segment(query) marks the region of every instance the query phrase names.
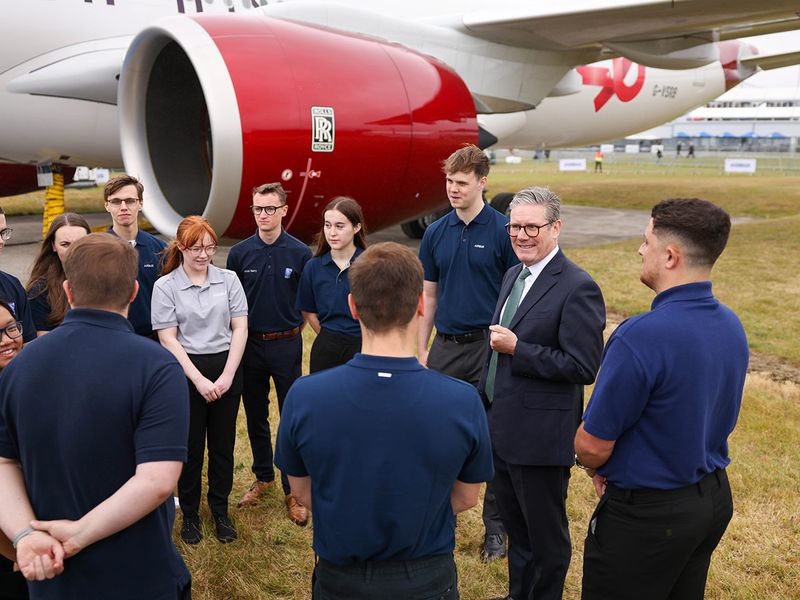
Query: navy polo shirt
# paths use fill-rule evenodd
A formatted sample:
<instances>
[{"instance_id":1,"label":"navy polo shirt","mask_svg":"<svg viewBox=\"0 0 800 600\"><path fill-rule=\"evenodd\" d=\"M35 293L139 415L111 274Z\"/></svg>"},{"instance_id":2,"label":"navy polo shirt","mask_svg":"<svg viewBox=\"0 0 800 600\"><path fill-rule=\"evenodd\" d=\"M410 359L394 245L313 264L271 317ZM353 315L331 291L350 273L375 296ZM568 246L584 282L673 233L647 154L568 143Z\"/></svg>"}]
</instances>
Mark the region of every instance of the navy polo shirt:
<instances>
[{"instance_id":1,"label":"navy polo shirt","mask_svg":"<svg viewBox=\"0 0 800 600\"><path fill-rule=\"evenodd\" d=\"M160 239L140 229L135 239L135 247L139 256L139 268L137 278L139 285L139 292L129 308L128 318L137 334L148 336L152 335L151 316L150 312L152 293L155 282L159 277L162 264L163 252L166 247L166 243ZM108 232L114 234L113 227L109 227Z\"/></svg>"},{"instance_id":2,"label":"navy polo shirt","mask_svg":"<svg viewBox=\"0 0 800 600\"><path fill-rule=\"evenodd\" d=\"M276 332L290 330L300 325L303 321L300 311L295 305L301 274L312 253L308 246L283 230L280 235L273 244L267 244L256 234L234 245L230 250L227 261L227 268L235 272L242 284L248 303L248 320L250 329L259 332Z\"/></svg>"},{"instance_id":3,"label":"navy polo shirt","mask_svg":"<svg viewBox=\"0 0 800 600\"><path fill-rule=\"evenodd\" d=\"M410 560L453 552L455 520L449 498L454 482L477 483L490 480L494 475L486 414L474 387L421 366L415 358L386 358L359 353L346 364L299 379L292 386L283 405L276 445L275 464L291 477L311 476L314 519L314 550L321 558L342 566L358 561Z\"/></svg>"},{"instance_id":4,"label":"navy polo shirt","mask_svg":"<svg viewBox=\"0 0 800 600\"><path fill-rule=\"evenodd\" d=\"M33 340L37 337L35 325L32 318L30 308L25 291L20 282L16 277L0 270L0 297L10 305L15 314L17 320L21 322L23 327L23 341L28 342Z\"/></svg>"},{"instance_id":5,"label":"navy polo shirt","mask_svg":"<svg viewBox=\"0 0 800 600\"><path fill-rule=\"evenodd\" d=\"M46 283L44 280L36 280L28 293L28 301L30 308L32 317L36 331L50 331L55 328L50 322L50 318L51 306L50 307Z\"/></svg>"},{"instance_id":6,"label":"navy polo shirt","mask_svg":"<svg viewBox=\"0 0 800 600\"><path fill-rule=\"evenodd\" d=\"M510 239L504 227L509 220L486 203L478 215L466 226L454 210L438 220L426 229L419 251L419 256L424 268L424 280L438 283L438 295L435 319L435 326L438 332L451 335L458 335L488 328L491 322L504 273L519 262L512 248Z\"/></svg>"},{"instance_id":7,"label":"navy polo shirt","mask_svg":"<svg viewBox=\"0 0 800 600\"><path fill-rule=\"evenodd\" d=\"M78 308L70 310L60 326L28 347L0 373L0 456L20 461L35 516L40 519L79 519L122 487L134 475L137 465L151 461L186 461L188 430L188 391L183 371L175 358L162 347L134 334L131 324L121 315L101 310ZM175 599L177 590L191 578L171 539L175 508L171 496L155 510L127 528L92 545L66 561L64 573L49 581L28 583L32 598L47 600L61 598Z\"/></svg>"},{"instance_id":8,"label":"navy polo shirt","mask_svg":"<svg viewBox=\"0 0 800 600\"><path fill-rule=\"evenodd\" d=\"M593 436L616 443L609 459L598 471L617 487L628 489L648 488L671 489L693 484L709 473L730 463L727 440L738 418L749 355L745 331L737 316L713 296L710 281L673 287L655 296L651 311L628 319L615 330L606 347L595 387L583 418L585 430Z\"/></svg>"},{"instance_id":9,"label":"navy polo shirt","mask_svg":"<svg viewBox=\"0 0 800 600\"><path fill-rule=\"evenodd\" d=\"M350 290L347 268L341 271L333 260L330 252L321 256L315 257L309 260L302 274L297 292L296 306L299 310L317 314L322 327L332 332L353 337L361 337L359 322L352 317L347 300ZM364 250L357 246L350 263L354 262Z\"/></svg>"}]
</instances>

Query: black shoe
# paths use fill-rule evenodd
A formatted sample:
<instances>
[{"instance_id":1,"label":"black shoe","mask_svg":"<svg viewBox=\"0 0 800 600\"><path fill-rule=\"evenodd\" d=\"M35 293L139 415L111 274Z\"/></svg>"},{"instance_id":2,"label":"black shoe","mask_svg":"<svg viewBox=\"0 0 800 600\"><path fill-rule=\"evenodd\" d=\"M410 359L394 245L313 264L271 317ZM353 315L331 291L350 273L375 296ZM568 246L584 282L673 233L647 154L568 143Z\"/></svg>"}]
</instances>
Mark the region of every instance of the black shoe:
<instances>
[{"instance_id":1,"label":"black shoe","mask_svg":"<svg viewBox=\"0 0 800 600\"><path fill-rule=\"evenodd\" d=\"M200 530L200 526L199 519L195 518L184 518L180 534L181 538L184 543L193 545L199 543L202 539L202 534Z\"/></svg>"},{"instance_id":2,"label":"black shoe","mask_svg":"<svg viewBox=\"0 0 800 600\"><path fill-rule=\"evenodd\" d=\"M500 534L487 533L485 537L483 546L481 550L481 560L484 562L491 562L503 558L506 554L506 548L504 536Z\"/></svg>"},{"instance_id":3,"label":"black shoe","mask_svg":"<svg viewBox=\"0 0 800 600\"><path fill-rule=\"evenodd\" d=\"M227 516L217 515L213 515L213 519L215 524L216 534L217 539L222 543L228 543L237 539L238 537L236 529Z\"/></svg>"}]
</instances>

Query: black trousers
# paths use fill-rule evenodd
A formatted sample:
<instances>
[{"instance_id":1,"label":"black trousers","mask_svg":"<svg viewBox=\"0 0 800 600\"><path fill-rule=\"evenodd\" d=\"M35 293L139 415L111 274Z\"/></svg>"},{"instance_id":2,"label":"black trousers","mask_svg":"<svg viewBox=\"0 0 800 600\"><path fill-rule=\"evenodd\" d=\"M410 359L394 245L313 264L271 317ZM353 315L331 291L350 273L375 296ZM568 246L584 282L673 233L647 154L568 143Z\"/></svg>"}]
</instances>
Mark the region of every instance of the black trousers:
<instances>
[{"instance_id":1,"label":"black trousers","mask_svg":"<svg viewBox=\"0 0 800 600\"><path fill-rule=\"evenodd\" d=\"M227 516L229 498L233 481L233 456L236 433L236 423L242 387L241 367L237 372L231 387L223 397L208 404L191 382L187 380L189 388L190 417L187 462L184 466L178 482L180 507L185 518L197 518L200 504L202 471L207 437L209 458L208 473L208 503L212 513L216 515ZM189 355L190 359L200 372L211 381L217 380L224 369L228 352L209 355Z\"/></svg>"},{"instance_id":2,"label":"black trousers","mask_svg":"<svg viewBox=\"0 0 800 600\"><path fill-rule=\"evenodd\" d=\"M456 567L452 554L404 561L366 562L341 567L320 558L314 570L313 596L314 600L458 600L457 577Z\"/></svg>"},{"instance_id":3,"label":"black trousers","mask_svg":"<svg viewBox=\"0 0 800 600\"><path fill-rule=\"evenodd\" d=\"M313 373L345 364L361 350L361 337L356 337L339 334L326 329L322 327L312 346L310 357L310 373Z\"/></svg>"},{"instance_id":4,"label":"black trousers","mask_svg":"<svg viewBox=\"0 0 800 600\"><path fill-rule=\"evenodd\" d=\"M508 464L494 453L495 475L493 483L503 523L508 534L509 594L514 600L558 600L562 598L564 584L571 557L571 547L566 507L570 468L561 466L533 466Z\"/></svg>"},{"instance_id":5,"label":"black trousers","mask_svg":"<svg viewBox=\"0 0 800 600\"><path fill-rule=\"evenodd\" d=\"M302 348L302 336L298 334L289 338L267 341L252 337L248 339L242 363L243 377L243 402L247 419L248 434L253 456L252 470L257 480L267 482L275 480L273 464L273 452L269 419L269 405L270 377L274 383L280 413L287 393L293 382L301 376ZM281 481L284 494L290 494L288 478L282 473Z\"/></svg>"},{"instance_id":6,"label":"black trousers","mask_svg":"<svg viewBox=\"0 0 800 600\"><path fill-rule=\"evenodd\" d=\"M625 490L609 485L592 515L585 543L582 594L583 600L640 600L699 600L703 598L711 555L722 537L733 514L733 505L729 483L724 470L718 470L707 475L696 484L672 490Z\"/></svg>"},{"instance_id":7,"label":"black trousers","mask_svg":"<svg viewBox=\"0 0 800 600\"><path fill-rule=\"evenodd\" d=\"M477 388L486 357L488 333L486 338L467 343L457 343L451 340L444 339L437 334L434 338L428 357L427 367L469 383ZM492 482L487 482L482 511L482 517L486 534L495 534L504 536L505 532L498 509Z\"/></svg>"}]
</instances>

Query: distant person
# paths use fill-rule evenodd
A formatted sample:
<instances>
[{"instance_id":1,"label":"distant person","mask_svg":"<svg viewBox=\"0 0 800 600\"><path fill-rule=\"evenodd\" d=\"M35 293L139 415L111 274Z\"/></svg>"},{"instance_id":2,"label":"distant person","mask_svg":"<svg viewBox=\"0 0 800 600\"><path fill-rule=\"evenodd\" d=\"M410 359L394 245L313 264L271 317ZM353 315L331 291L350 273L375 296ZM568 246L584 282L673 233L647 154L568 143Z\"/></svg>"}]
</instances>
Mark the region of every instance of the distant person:
<instances>
[{"instance_id":1,"label":"distant person","mask_svg":"<svg viewBox=\"0 0 800 600\"><path fill-rule=\"evenodd\" d=\"M150 312L153 286L159 275L163 253L167 244L155 236L139 229L138 218L143 205L143 197L144 187L138 179L129 175L120 175L109 180L104 187L105 210L112 216L112 225L108 231L129 243L136 249L139 259L139 269L137 279L139 286L139 292L131 305L128 316L137 334L155 338L152 330Z\"/></svg>"},{"instance_id":2,"label":"distant person","mask_svg":"<svg viewBox=\"0 0 800 600\"><path fill-rule=\"evenodd\" d=\"M23 328L23 342L28 342L37 338L36 329L31 314L30 308L24 288L18 279L10 274L0 271L0 300L4 300L10 307L22 324ZM0 206L0 254L6 243L12 236L13 229L7 226L7 222L4 210Z\"/></svg>"},{"instance_id":3,"label":"distant person","mask_svg":"<svg viewBox=\"0 0 800 600\"><path fill-rule=\"evenodd\" d=\"M0 531L0 600L24 600L29 597L27 587L26 580L21 571L15 569L16 554L11 540ZM22 336L23 332L22 325L17 319L12 309L4 300L0 300L0 372L19 354L23 346Z\"/></svg>"},{"instance_id":4,"label":"distant person","mask_svg":"<svg viewBox=\"0 0 800 600\"><path fill-rule=\"evenodd\" d=\"M660 163L660 162L663 157L663 153L661 148L659 146L656 151L656 158L658 163Z\"/></svg>"},{"instance_id":5,"label":"distant person","mask_svg":"<svg viewBox=\"0 0 800 600\"><path fill-rule=\"evenodd\" d=\"M676 146L676 156L679 157L681 156L682 147L682 143L680 142L678 142Z\"/></svg>"},{"instance_id":6,"label":"distant person","mask_svg":"<svg viewBox=\"0 0 800 600\"><path fill-rule=\"evenodd\" d=\"M687 158L695 158L695 148L693 143L689 143L687 155Z\"/></svg>"},{"instance_id":7,"label":"distant person","mask_svg":"<svg viewBox=\"0 0 800 600\"><path fill-rule=\"evenodd\" d=\"M218 540L223 543L233 542L239 536L229 517L228 502L233 482L236 424L242 388L241 361L247 339L247 301L241 284L233 272L215 267L211 261L217 249L217 236L207 220L198 216L189 216L182 220L165 254L162 275L154 285L151 310L152 324L162 345L174 355L183 369L189 396L188 458L178 481L178 497L183 520L180 536L186 544L198 544L202 538L199 516L202 473L207 439L209 460L207 498Z\"/></svg>"},{"instance_id":8,"label":"distant person","mask_svg":"<svg viewBox=\"0 0 800 600\"><path fill-rule=\"evenodd\" d=\"M59 327L30 346L2 370L0 388L0 526L8 538L15 540L18 564L28 581L32 599L88 598L190 598L190 575L172 542L172 528L175 510L172 494L185 457L188 423L187 392L177 360L157 345L134 334L125 312L137 291L137 255L130 246L107 234L94 234L74 242L65 259L65 290L72 307ZM52 581L39 581L59 573Z\"/></svg>"},{"instance_id":9,"label":"distant person","mask_svg":"<svg viewBox=\"0 0 800 600\"><path fill-rule=\"evenodd\" d=\"M366 232L362 210L359 204L352 198L340 196L330 201L323 210L323 226L316 238L316 250L313 257L304 268L298 289L296 306L301 311L305 320L317 334L310 353L310 372L313 373L345 363L361 350L361 331L357 320L352 317L347 302L350 289L348 277L349 270L367 246Z\"/></svg>"},{"instance_id":10,"label":"distant person","mask_svg":"<svg viewBox=\"0 0 800 600\"><path fill-rule=\"evenodd\" d=\"M85 218L75 213L62 213L53 219L32 267L30 277L26 287L28 299L37 335L43 335L58 326L63 320L69 306L63 284L66 277L63 266L67 251L75 241L91 234L91 229Z\"/></svg>"},{"instance_id":11,"label":"distant person","mask_svg":"<svg viewBox=\"0 0 800 600\"><path fill-rule=\"evenodd\" d=\"M492 484L508 538L509 599L560 600L572 554L566 506L570 470L574 463L573 439L583 410L583 386L594 382L603 346L605 307L600 289L590 275L567 259L557 244L563 224L560 219L561 200L549 188L531 187L518 192L512 200L508 233L520 264L510 268L504 278L490 328L491 334L480 388L489 404L488 417L494 455L495 477Z\"/></svg>"},{"instance_id":12,"label":"distant person","mask_svg":"<svg viewBox=\"0 0 800 600\"><path fill-rule=\"evenodd\" d=\"M603 166L604 154L602 150L597 150L594 155L594 171L602 173L603 171Z\"/></svg>"},{"instance_id":13,"label":"distant person","mask_svg":"<svg viewBox=\"0 0 800 600\"><path fill-rule=\"evenodd\" d=\"M654 206L639 252L642 258L641 281L656 293L651 311L625 320L615 331L606 345L598 379L575 440L577 458L592 476L600 501L590 521L584 549L583 600L660 598L680 600L702 599L711 557L731 518L733 509L726 468L730 462L727 441L737 422L748 362L748 347L744 329L736 315L713 296L710 276L713 265L725 248L731 226L728 214L709 202L696 199L669 199Z\"/></svg>"},{"instance_id":14,"label":"distant person","mask_svg":"<svg viewBox=\"0 0 800 600\"><path fill-rule=\"evenodd\" d=\"M255 235L233 246L228 256L227 267L235 273L241 282L247 297L249 335L243 359L243 401L247 417L248 433L253 456L252 470L256 479L238 503L239 508L256 504L274 482L272 441L269 419L270 377L274 382L280 413L288 389L301 374L303 347L301 330L305 320L295 305L300 276L312 253L307 245L289 234L282 228L282 219L287 215L286 193L280 183L267 183L253 189L251 207L257 229ZM287 476L282 474L281 481L290 519L297 525L306 525L309 512L292 496Z\"/></svg>"},{"instance_id":15,"label":"distant person","mask_svg":"<svg viewBox=\"0 0 800 600\"><path fill-rule=\"evenodd\" d=\"M456 514L477 504L480 484L493 476L485 411L474 387L424 368L414 356L419 318L423 312L423 268L409 248L390 242L369 247L350 269L351 292L348 303L363 332L363 350L345 365L297 380L288 393L278 431L275 463L288 474L293 493L314 512L314 552L320 557L315 568L314 597L320 600L371 600L377 598L433 598L449 600L458 599L456 567L453 557Z\"/></svg>"},{"instance_id":16,"label":"distant person","mask_svg":"<svg viewBox=\"0 0 800 600\"><path fill-rule=\"evenodd\" d=\"M418 343L418 355L422 364L477 387L480 378L489 326L505 271L518 262L504 227L508 219L482 200L490 166L483 152L474 145L466 145L453 153L442 163L447 195L453 210L426 229L419 251L419 256L424 268L425 309L421 322ZM506 554L505 534L490 483L483 504L484 539L481 549L482 559L487 562L501 558ZM427 346L435 323L436 332L429 352Z\"/></svg>"}]
</instances>

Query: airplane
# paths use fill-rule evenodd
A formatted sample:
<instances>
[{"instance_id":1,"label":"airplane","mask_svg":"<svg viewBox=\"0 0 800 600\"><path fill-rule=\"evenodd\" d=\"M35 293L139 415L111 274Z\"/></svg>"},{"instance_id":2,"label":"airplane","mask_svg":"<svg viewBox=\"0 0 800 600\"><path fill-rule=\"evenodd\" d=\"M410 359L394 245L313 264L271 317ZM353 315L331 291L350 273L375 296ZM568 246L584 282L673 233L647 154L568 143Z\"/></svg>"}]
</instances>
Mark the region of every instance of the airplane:
<instances>
[{"instance_id":1,"label":"airplane","mask_svg":"<svg viewBox=\"0 0 800 600\"><path fill-rule=\"evenodd\" d=\"M465 142L483 147L560 147L615 139L663 123L713 99L760 68L756 50L736 38L800 29L797 0L754 3L749 0L567 0L560 2L454 0L390 2L298 0L5 0L0 28L0 196L36 189L35 166L51 164L68 172L80 165L120 167L141 178L145 187L144 214L160 232L172 236L184 215L202 214L218 232L235 239L251 235L250 189L265 181L281 181L288 192L290 209L284 224L296 236L308 240L319 227L321 207L334 195L351 195L361 203L371 231L398 223L413 223L445 203L440 161Z\"/></svg>"}]
</instances>

